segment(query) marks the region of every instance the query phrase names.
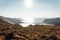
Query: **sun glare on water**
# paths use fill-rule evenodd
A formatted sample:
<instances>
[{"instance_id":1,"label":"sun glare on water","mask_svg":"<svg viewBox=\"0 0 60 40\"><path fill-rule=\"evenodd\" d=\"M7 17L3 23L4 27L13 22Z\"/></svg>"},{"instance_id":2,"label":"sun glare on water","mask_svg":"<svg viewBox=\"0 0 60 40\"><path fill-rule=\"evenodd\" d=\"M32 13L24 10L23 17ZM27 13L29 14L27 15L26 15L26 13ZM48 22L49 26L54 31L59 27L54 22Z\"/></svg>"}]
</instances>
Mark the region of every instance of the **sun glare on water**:
<instances>
[{"instance_id":1,"label":"sun glare on water","mask_svg":"<svg viewBox=\"0 0 60 40\"><path fill-rule=\"evenodd\" d=\"M23 21L25 23L20 24L24 27L25 27L33 23L33 18L26 17L26 19L24 16Z\"/></svg>"},{"instance_id":2,"label":"sun glare on water","mask_svg":"<svg viewBox=\"0 0 60 40\"><path fill-rule=\"evenodd\" d=\"M25 17L27 18L23 18L24 22L31 23L33 23L33 18L31 18Z\"/></svg>"}]
</instances>

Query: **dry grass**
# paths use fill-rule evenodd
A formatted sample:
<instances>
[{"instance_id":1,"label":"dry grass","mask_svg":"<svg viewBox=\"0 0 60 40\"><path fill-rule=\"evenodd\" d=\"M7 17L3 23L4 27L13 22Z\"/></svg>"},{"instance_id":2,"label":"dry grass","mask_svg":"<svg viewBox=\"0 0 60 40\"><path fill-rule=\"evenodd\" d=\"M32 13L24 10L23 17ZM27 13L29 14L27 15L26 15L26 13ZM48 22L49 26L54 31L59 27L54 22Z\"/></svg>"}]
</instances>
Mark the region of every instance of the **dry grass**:
<instances>
[{"instance_id":1,"label":"dry grass","mask_svg":"<svg viewBox=\"0 0 60 40\"><path fill-rule=\"evenodd\" d=\"M9 24L11 25L7 24L0 24L0 40L60 40L60 26L56 26L44 25L37 25L33 26L31 25L27 27L23 27L18 25L18 24L13 25ZM5 29L5 27L6 27L6 28ZM3 38L2 39L2 37L3 37Z\"/></svg>"}]
</instances>

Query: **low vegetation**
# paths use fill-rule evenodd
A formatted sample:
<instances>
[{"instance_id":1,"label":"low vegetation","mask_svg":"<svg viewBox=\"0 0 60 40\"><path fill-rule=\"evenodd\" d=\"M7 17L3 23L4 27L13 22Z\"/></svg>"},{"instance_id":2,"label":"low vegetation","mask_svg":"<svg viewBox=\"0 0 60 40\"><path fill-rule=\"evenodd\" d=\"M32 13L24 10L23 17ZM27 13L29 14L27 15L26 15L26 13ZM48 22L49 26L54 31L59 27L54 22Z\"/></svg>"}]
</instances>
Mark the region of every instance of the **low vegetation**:
<instances>
[{"instance_id":1,"label":"low vegetation","mask_svg":"<svg viewBox=\"0 0 60 40\"><path fill-rule=\"evenodd\" d=\"M60 40L60 26L56 26L44 25L33 25L35 26L30 25L27 27L23 27L17 24L11 25L13 24L0 24L0 40Z\"/></svg>"}]
</instances>

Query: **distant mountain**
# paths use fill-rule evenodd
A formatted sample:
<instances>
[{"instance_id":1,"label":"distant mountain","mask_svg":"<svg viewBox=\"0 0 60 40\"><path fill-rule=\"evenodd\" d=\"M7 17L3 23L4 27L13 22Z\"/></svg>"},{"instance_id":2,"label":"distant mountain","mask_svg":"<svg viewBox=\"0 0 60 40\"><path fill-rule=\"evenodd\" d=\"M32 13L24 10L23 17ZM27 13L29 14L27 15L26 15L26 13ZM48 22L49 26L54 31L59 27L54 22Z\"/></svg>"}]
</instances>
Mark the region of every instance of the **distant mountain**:
<instances>
[{"instance_id":1,"label":"distant mountain","mask_svg":"<svg viewBox=\"0 0 60 40\"><path fill-rule=\"evenodd\" d=\"M35 18L33 24L38 25L60 25L60 18Z\"/></svg>"},{"instance_id":2,"label":"distant mountain","mask_svg":"<svg viewBox=\"0 0 60 40\"><path fill-rule=\"evenodd\" d=\"M32 24L37 25L37 24L40 25L40 24L44 25L48 25L52 24L56 25L60 25L60 18L35 18L32 20L34 20ZM23 19L19 18L21 19L17 18L12 18L0 16L0 23L4 23L17 24L22 24L20 23L25 24L26 24Z\"/></svg>"},{"instance_id":3,"label":"distant mountain","mask_svg":"<svg viewBox=\"0 0 60 40\"><path fill-rule=\"evenodd\" d=\"M34 20L33 24L42 24L45 19L46 18L34 18Z\"/></svg>"},{"instance_id":4,"label":"distant mountain","mask_svg":"<svg viewBox=\"0 0 60 40\"><path fill-rule=\"evenodd\" d=\"M9 22L5 21L5 17L1 16L0 17L0 23L7 23Z\"/></svg>"},{"instance_id":5,"label":"distant mountain","mask_svg":"<svg viewBox=\"0 0 60 40\"><path fill-rule=\"evenodd\" d=\"M60 18L52 18L50 19L45 19L44 22L45 23L49 24L60 25Z\"/></svg>"},{"instance_id":6,"label":"distant mountain","mask_svg":"<svg viewBox=\"0 0 60 40\"><path fill-rule=\"evenodd\" d=\"M2 22L5 23L3 22L7 23L16 24L22 23L20 22L23 21L17 18L11 18L0 16L0 23Z\"/></svg>"},{"instance_id":7,"label":"distant mountain","mask_svg":"<svg viewBox=\"0 0 60 40\"><path fill-rule=\"evenodd\" d=\"M15 24L23 23L22 22L22 20L17 18L8 18L6 19Z\"/></svg>"}]
</instances>

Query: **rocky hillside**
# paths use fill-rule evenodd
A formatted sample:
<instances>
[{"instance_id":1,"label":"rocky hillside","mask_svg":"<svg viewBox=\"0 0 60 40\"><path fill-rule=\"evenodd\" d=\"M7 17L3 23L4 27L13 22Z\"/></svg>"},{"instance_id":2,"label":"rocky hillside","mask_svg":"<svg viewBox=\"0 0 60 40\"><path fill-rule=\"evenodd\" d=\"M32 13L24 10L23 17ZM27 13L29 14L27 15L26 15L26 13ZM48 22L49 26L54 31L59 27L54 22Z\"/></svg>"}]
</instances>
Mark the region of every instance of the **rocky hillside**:
<instances>
[{"instance_id":1,"label":"rocky hillside","mask_svg":"<svg viewBox=\"0 0 60 40\"><path fill-rule=\"evenodd\" d=\"M0 40L60 40L60 26L54 26L42 25L33 25L35 26L30 25L27 27L20 27L16 24L17 25L14 25L10 28L1 29L0 32Z\"/></svg>"},{"instance_id":2,"label":"rocky hillside","mask_svg":"<svg viewBox=\"0 0 60 40\"><path fill-rule=\"evenodd\" d=\"M7 18L7 17L0 16L0 30L2 28L2 29L8 28L13 26L14 27L14 26L21 27L18 23L20 23L20 20L15 18ZM13 25L15 25L13 26Z\"/></svg>"}]
</instances>

